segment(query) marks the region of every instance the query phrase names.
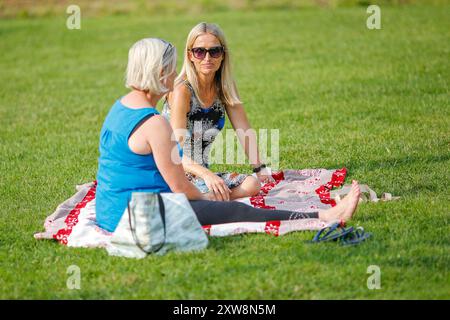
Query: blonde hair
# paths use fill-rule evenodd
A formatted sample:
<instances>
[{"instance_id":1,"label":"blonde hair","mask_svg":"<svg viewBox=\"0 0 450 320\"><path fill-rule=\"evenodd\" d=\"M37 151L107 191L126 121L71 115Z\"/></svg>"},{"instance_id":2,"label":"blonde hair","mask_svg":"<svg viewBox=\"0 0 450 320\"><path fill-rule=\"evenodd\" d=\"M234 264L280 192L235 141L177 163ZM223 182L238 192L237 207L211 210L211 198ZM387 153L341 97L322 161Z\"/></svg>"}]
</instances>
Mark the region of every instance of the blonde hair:
<instances>
[{"instance_id":1,"label":"blonde hair","mask_svg":"<svg viewBox=\"0 0 450 320\"><path fill-rule=\"evenodd\" d=\"M154 94L164 94L170 90L164 86L163 81L176 70L176 63L177 57L175 47L168 42L164 40L156 38L146 38L136 42L129 50L128 59L128 63L126 73L126 81L125 86L129 88L147 91Z\"/></svg>"},{"instance_id":2,"label":"blonde hair","mask_svg":"<svg viewBox=\"0 0 450 320\"><path fill-rule=\"evenodd\" d=\"M218 25L210 23L202 22L193 27L188 36L184 53L184 60L182 68L178 76L175 81L175 85L181 84L185 79L189 82L193 89L195 94L202 105L204 105L200 98L198 80L196 71L192 61L190 61L188 53L198 36L205 34L211 34L215 36L224 48L224 57L222 61L220 69L216 72L215 79L215 83L220 100L228 106L232 106L236 104L242 103L239 97L234 79L231 70L230 56L225 37L223 32Z\"/></svg>"}]
</instances>

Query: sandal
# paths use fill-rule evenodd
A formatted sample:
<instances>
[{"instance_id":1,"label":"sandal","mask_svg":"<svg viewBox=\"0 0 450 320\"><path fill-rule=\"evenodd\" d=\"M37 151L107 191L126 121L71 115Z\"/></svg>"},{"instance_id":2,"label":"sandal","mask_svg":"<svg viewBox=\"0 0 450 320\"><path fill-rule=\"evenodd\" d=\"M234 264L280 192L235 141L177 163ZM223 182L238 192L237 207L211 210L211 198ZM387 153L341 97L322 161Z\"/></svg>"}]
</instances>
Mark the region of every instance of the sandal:
<instances>
[{"instance_id":1,"label":"sandal","mask_svg":"<svg viewBox=\"0 0 450 320\"><path fill-rule=\"evenodd\" d=\"M341 244L344 245L355 245L360 243L366 240L372 236L372 233L366 232L363 227L357 227L354 231L354 232L348 234L344 237L341 240Z\"/></svg>"},{"instance_id":2,"label":"sandal","mask_svg":"<svg viewBox=\"0 0 450 320\"><path fill-rule=\"evenodd\" d=\"M345 228L341 227L341 223L334 223L334 224L328 227L319 230L312 240L311 242L314 243L318 243L322 242L331 241L344 238L350 234L354 231L353 227Z\"/></svg>"}]
</instances>

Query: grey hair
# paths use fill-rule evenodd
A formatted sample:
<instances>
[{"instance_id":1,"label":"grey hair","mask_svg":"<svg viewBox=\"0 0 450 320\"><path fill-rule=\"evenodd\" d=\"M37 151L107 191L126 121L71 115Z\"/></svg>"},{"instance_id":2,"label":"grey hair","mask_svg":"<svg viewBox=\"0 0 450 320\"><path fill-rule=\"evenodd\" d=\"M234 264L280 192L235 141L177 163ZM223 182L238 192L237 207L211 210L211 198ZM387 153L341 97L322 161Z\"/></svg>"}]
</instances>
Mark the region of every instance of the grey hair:
<instances>
[{"instance_id":1,"label":"grey hair","mask_svg":"<svg viewBox=\"0 0 450 320\"><path fill-rule=\"evenodd\" d=\"M166 78L176 70L176 64L177 58L176 49L173 45L166 41L158 38L146 38L136 42L129 50L128 59L128 63L126 73L126 87L146 91L155 94L162 94L166 93L170 90L165 87L163 83Z\"/></svg>"}]
</instances>

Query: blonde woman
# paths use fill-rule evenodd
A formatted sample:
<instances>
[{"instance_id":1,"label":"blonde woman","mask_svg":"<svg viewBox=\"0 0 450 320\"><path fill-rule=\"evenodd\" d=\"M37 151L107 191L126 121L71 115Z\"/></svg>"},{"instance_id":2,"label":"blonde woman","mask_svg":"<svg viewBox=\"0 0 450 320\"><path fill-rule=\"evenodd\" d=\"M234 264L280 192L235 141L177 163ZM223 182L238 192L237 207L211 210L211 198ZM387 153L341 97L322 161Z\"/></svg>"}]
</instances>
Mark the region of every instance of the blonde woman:
<instances>
[{"instance_id":1,"label":"blonde woman","mask_svg":"<svg viewBox=\"0 0 450 320\"><path fill-rule=\"evenodd\" d=\"M176 80L174 91L167 95L163 109L163 114L169 119L177 140L183 145L184 154L183 159L183 166L189 179L203 192L209 192L218 200L230 200L238 198L256 195L260 189L260 182L268 182L273 180L270 173L270 169L263 164L256 145L256 137L251 128L241 101L232 75L230 61L230 54L223 31L215 24L202 22L194 27L189 33L184 53L184 63L181 71ZM258 179L250 175L233 173L214 173L209 168L209 153L211 145L219 131L224 127L225 119L226 113L249 160ZM245 144L246 134L249 140Z\"/></svg>"}]
</instances>

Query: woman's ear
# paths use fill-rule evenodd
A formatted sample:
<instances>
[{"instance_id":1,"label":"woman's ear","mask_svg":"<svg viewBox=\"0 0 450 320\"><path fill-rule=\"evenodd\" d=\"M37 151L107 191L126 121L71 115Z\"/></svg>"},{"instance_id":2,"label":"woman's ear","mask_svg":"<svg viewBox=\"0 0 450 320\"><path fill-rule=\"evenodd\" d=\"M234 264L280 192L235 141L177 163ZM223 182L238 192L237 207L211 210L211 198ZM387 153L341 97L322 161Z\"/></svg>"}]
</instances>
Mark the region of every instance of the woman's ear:
<instances>
[{"instance_id":1,"label":"woman's ear","mask_svg":"<svg viewBox=\"0 0 450 320\"><path fill-rule=\"evenodd\" d=\"M191 62L195 62L193 60L192 52L190 51L188 51L188 58Z\"/></svg>"}]
</instances>

